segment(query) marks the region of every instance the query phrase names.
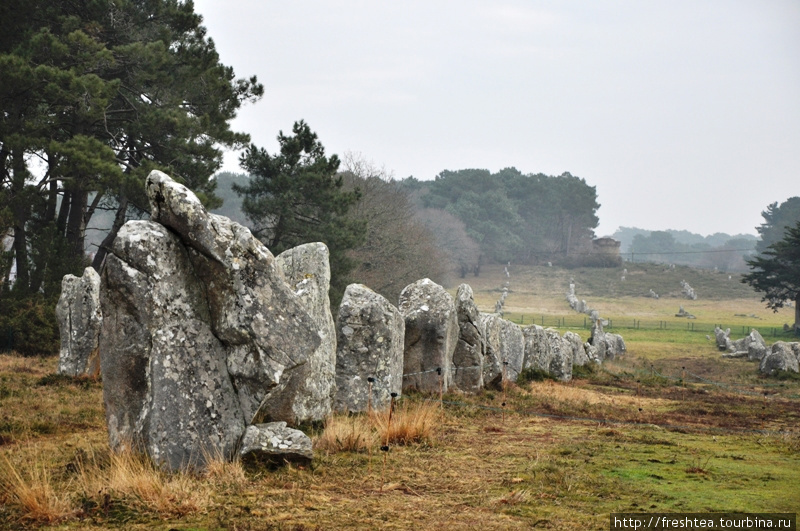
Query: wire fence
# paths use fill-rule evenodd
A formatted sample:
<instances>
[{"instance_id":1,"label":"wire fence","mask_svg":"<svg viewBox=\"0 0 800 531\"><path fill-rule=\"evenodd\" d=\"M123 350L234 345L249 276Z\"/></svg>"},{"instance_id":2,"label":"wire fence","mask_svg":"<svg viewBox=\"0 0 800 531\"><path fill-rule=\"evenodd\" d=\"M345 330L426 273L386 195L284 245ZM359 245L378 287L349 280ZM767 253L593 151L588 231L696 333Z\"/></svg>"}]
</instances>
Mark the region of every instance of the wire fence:
<instances>
[{"instance_id":1,"label":"wire fence","mask_svg":"<svg viewBox=\"0 0 800 531\"><path fill-rule=\"evenodd\" d=\"M733 335L740 333L744 337L756 328L763 337L797 337L793 331L778 327L755 324L744 325L736 324L698 322L692 319L672 320L645 320L633 318L612 318L606 320L608 324L604 324L604 330L667 330L695 332L713 336L716 327L723 329L730 328ZM588 316L580 316L526 315L520 314L508 313L503 317L522 326L534 324L546 327L565 329L582 329L591 330L592 322Z\"/></svg>"}]
</instances>

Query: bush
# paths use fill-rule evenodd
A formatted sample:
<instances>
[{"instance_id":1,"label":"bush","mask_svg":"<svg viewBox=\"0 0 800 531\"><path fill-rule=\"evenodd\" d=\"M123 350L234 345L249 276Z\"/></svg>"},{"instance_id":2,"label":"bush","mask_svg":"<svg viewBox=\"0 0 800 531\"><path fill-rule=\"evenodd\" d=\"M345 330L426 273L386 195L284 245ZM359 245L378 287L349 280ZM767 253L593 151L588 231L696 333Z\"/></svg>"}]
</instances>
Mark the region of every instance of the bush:
<instances>
[{"instance_id":1,"label":"bush","mask_svg":"<svg viewBox=\"0 0 800 531\"><path fill-rule=\"evenodd\" d=\"M55 315L56 300L50 300L38 295L33 297L17 300L5 297L2 301L2 305L6 310L0 317L0 350L9 351L13 350L25 356L40 355L51 355L58 352L60 342L58 326Z\"/></svg>"}]
</instances>

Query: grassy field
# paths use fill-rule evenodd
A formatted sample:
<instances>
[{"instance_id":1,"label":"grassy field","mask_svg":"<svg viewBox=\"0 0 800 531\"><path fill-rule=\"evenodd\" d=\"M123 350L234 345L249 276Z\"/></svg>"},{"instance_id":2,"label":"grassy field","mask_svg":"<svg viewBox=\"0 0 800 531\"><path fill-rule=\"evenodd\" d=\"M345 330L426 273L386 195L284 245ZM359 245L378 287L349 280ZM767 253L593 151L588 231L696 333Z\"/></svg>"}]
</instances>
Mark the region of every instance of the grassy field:
<instances>
[{"instance_id":1,"label":"grassy field","mask_svg":"<svg viewBox=\"0 0 800 531\"><path fill-rule=\"evenodd\" d=\"M594 370L583 370L571 384L542 381L513 383L503 392L485 392L475 397L448 393L443 398L414 395L402 397L389 434L385 415L337 417L309 430L315 440L316 456L310 467L285 466L270 470L218 462L202 475L162 473L134 454L110 455L107 448L100 381L55 377L56 360L2 355L0 368L0 528L239 530L379 529L607 529L611 512L796 512L800 504L800 379L759 377L754 362L724 359L704 334L680 328L652 329L644 327L621 331L628 346L628 355ZM673 316L681 303L702 322L753 314L742 326L763 322L778 327L790 316L767 312L745 285L728 285L727 275L680 270L673 278L684 278L701 294L698 302L667 295L656 301L625 291L614 283L621 271L537 269L512 270L506 308L529 321L542 315L571 317L563 295L573 275L578 293L607 318L680 321ZM491 309L503 283L502 268L485 268L481 277L468 279L482 308ZM627 283L640 271L629 266L624 288L632 290ZM641 272L643 287L651 272ZM389 452L380 451L389 436Z\"/></svg>"}]
</instances>

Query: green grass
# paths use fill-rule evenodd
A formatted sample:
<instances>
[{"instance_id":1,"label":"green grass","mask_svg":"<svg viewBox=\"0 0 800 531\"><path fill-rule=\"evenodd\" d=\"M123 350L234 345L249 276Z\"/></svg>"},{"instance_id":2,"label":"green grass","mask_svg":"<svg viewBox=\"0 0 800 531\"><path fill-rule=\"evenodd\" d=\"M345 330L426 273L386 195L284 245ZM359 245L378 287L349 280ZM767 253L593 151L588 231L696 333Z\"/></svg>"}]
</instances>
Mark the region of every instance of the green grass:
<instances>
[{"instance_id":1,"label":"green grass","mask_svg":"<svg viewBox=\"0 0 800 531\"><path fill-rule=\"evenodd\" d=\"M786 316L763 313L757 295L739 291L747 286L725 286L727 276L676 269L660 276L686 278L702 295L695 303L667 296L657 301L625 293L617 300L612 291L624 289L612 281L619 271L513 267L506 316L574 319L562 296L571 275L575 277L580 296L599 306L626 340L628 355L609 363L576 371L574 382L524 381L474 396L446 393L442 412L437 397L405 396L400 403L432 405L437 424L431 435L382 453L374 437L360 437L364 444L331 446L317 452L310 467L289 466L273 470L225 465L208 475L166 474L152 470L130 475L124 486L112 479L115 464L108 451L100 381L54 377L56 360L0 355L0 462L7 479L11 465L32 493L47 492L36 512L24 508L8 489L0 491L0 528L113 529L223 529L238 530L379 529L607 529L610 512L795 512L800 503L797 481L800 472L800 378L788 374L769 379L758 374L754 362L724 359L705 333L685 330L686 322L669 316L682 304L698 316L697 323L734 322L735 314L764 314L763 319L742 319L742 326L774 326ZM502 268L487 267L473 287L480 305L493 304L503 283ZM630 267L624 290L636 290L653 282L659 268ZM623 321L673 321L682 326L622 328ZM318 426L313 437L322 442L326 433ZM590 330L578 327L573 329L586 340ZM366 418L347 418L347 428ZM327 434L340 442L343 434ZM717 298L703 298L706 291Z\"/></svg>"}]
</instances>

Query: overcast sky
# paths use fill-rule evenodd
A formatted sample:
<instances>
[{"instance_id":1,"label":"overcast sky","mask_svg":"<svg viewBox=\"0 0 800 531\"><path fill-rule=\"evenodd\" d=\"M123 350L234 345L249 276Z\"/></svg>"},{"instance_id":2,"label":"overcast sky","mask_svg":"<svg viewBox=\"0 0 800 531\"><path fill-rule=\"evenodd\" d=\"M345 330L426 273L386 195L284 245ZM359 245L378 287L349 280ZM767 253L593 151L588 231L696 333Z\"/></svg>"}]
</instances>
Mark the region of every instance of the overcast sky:
<instances>
[{"instance_id":1,"label":"overcast sky","mask_svg":"<svg viewBox=\"0 0 800 531\"><path fill-rule=\"evenodd\" d=\"M195 7L216 44L223 63L234 67L237 77L256 75L266 88L263 100L242 108L233 128L250 134L254 143L274 153L278 131L290 132L294 122L302 118L317 132L328 153L356 153L400 178L432 179L444 169L485 168L493 172L512 165L524 173L558 175L567 171L596 187L600 204L598 236L612 234L620 225L654 230L684 229L700 233L754 233L766 205L800 194L800 0L405 1L401 2L355 1L195 0ZM239 172L237 153L229 153L223 169Z\"/></svg>"}]
</instances>

